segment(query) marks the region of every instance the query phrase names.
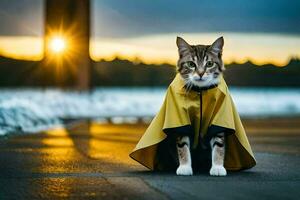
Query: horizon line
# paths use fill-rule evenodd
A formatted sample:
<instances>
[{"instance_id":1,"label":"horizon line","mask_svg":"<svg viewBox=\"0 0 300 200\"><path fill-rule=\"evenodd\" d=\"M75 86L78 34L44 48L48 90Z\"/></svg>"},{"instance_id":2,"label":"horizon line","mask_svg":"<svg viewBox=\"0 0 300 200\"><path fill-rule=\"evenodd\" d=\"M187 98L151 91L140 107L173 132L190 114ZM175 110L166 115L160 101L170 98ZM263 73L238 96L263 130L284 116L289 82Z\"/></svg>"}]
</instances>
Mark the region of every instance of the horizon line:
<instances>
[{"instance_id":1,"label":"horizon line","mask_svg":"<svg viewBox=\"0 0 300 200\"><path fill-rule=\"evenodd\" d=\"M151 63L145 62L141 59L138 57L137 57L133 60L131 60L127 58L125 58L119 55L115 55L113 58L113 59L102 58L98 59L94 59L90 56L91 61L96 62L112 62L117 60L124 61L128 61L132 63L134 65L144 64L145 65L154 65L158 66L165 65L169 65L175 67L176 67L176 64L166 62L156 63ZM300 57L298 56L290 56L288 60L287 64L283 65L277 65L271 62L263 64L256 64L252 59L248 59L243 62L239 62L234 60L230 62L224 62L224 65L230 65L234 64L243 65L247 63L250 63L256 66L261 67L267 65L272 65L276 67L285 67L289 65L293 60L300 61ZM36 59L28 59L20 57L8 56L0 53L0 58L9 59L18 61L33 62L42 62L44 58L44 55L42 58Z\"/></svg>"}]
</instances>

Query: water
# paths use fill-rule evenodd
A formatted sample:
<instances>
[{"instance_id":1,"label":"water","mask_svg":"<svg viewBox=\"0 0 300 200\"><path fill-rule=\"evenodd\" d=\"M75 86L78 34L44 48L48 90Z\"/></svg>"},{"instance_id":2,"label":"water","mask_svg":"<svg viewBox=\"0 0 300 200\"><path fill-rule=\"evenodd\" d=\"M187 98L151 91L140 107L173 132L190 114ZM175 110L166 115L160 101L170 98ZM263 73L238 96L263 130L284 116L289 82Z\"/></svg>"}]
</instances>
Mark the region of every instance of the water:
<instances>
[{"instance_id":1,"label":"water","mask_svg":"<svg viewBox=\"0 0 300 200\"><path fill-rule=\"evenodd\" d=\"M160 107L164 97L165 88L98 88L89 93L85 92L64 91L57 89L38 90L38 89L0 90L0 135L17 132L20 133L29 133L36 132L63 125L62 119L67 118L90 118L100 120L107 118L112 118L116 123L129 122L134 122L136 118L153 117ZM230 90L234 101L241 116L246 117L265 117L288 116L300 116L300 89L276 88L244 88L232 87Z\"/></svg>"}]
</instances>

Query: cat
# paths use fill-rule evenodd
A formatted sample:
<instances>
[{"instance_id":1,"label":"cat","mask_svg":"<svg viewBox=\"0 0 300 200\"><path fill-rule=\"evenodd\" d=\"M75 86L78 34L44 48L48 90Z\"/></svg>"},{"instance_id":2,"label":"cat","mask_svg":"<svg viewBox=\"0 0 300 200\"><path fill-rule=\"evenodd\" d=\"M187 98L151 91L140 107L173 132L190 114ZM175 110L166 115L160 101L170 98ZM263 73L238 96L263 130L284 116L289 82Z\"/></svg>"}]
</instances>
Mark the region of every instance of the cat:
<instances>
[{"instance_id":1,"label":"cat","mask_svg":"<svg viewBox=\"0 0 300 200\"><path fill-rule=\"evenodd\" d=\"M222 74L225 69L222 58L222 52L224 44L224 40L222 36L210 45L190 45L183 39L178 36L177 41L179 56L177 67L178 72L166 90L166 94L160 109L131 153L130 157L151 170L160 171L174 171L178 175L193 175L193 170L211 169L208 172L213 176L227 176L227 170L235 171L244 169L248 169L255 166L256 162L241 121L226 83Z\"/></svg>"},{"instance_id":2,"label":"cat","mask_svg":"<svg viewBox=\"0 0 300 200\"><path fill-rule=\"evenodd\" d=\"M225 69L222 57L222 52L224 44L224 40L222 36L216 40L210 45L190 45L182 37L177 37L176 43L178 48L179 56L177 67L177 71L185 82L187 90L195 87L200 88L208 88L219 84L221 74ZM211 162L210 175L215 176L226 176L227 172L224 167L225 145L225 134L221 132L211 138L210 142L211 154ZM190 140L189 136L178 136L176 139L176 146L178 155L179 165L176 171L177 175L193 175L191 152L190 151Z\"/></svg>"}]
</instances>

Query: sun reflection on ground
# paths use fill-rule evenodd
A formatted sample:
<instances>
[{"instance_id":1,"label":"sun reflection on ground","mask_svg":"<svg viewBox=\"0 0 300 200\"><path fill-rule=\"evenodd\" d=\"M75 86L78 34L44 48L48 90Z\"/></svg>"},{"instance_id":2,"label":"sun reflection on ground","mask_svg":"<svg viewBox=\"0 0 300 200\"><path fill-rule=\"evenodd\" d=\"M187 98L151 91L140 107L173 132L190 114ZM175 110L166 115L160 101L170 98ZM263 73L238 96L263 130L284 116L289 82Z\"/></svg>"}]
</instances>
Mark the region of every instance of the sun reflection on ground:
<instances>
[{"instance_id":1,"label":"sun reflection on ground","mask_svg":"<svg viewBox=\"0 0 300 200\"><path fill-rule=\"evenodd\" d=\"M92 158L97 159L103 159L107 161L113 163L126 164L136 165L136 163L130 159L128 155L134 147L138 139L145 130L146 127L143 125L133 125L125 124L116 126L112 124L103 124L91 123L90 125L89 132L91 137L89 141L89 148L88 153ZM117 152L111 149L118 149L121 150Z\"/></svg>"},{"instance_id":2,"label":"sun reflection on ground","mask_svg":"<svg viewBox=\"0 0 300 200\"><path fill-rule=\"evenodd\" d=\"M64 146L73 146L74 144L67 131L65 128L57 128L53 129L46 131L47 136L50 136L45 138L42 141L42 143L48 146L53 146L57 147Z\"/></svg>"},{"instance_id":3,"label":"sun reflection on ground","mask_svg":"<svg viewBox=\"0 0 300 200\"><path fill-rule=\"evenodd\" d=\"M39 171L47 173L56 172L63 172L67 170L67 169L74 170L72 165L74 158L76 155L76 151L74 148L74 141L71 139L69 134L65 128L56 128L44 132L41 142L44 148L41 149L42 156L41 161L41 166L39 167Z\"/></svg>"}]
</instances>

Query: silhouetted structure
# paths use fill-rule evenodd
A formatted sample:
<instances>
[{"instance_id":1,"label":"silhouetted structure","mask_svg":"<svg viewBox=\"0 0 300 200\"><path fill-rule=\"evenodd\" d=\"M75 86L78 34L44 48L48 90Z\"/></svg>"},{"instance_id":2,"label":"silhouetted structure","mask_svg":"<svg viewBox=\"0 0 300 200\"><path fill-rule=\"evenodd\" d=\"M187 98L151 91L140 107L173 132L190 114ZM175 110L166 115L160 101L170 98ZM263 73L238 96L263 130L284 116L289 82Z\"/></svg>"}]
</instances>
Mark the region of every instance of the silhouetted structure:
<instances>
[{"instance_id":1,"label":"silhouetted structure","mask_svg":"<svg viewBox=\"0 0 300 200\"><path fill-rule=\"evenodd\" d=\"M44 82L49 82L45 85L53 85L65 87L72 87L74 86L79 89L89 89L90 79L90 66L89 47L90 25L90 0L45 0L45 58L40 71L41 73L45 73L44 78ZM59 35L65 38L67 42L66 45L66 52L56 54L49 50L50 41L55 35Z\"/></svg>"}]
</instances>

